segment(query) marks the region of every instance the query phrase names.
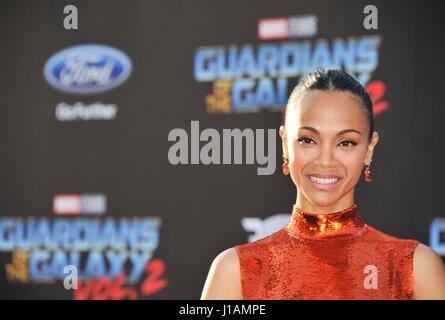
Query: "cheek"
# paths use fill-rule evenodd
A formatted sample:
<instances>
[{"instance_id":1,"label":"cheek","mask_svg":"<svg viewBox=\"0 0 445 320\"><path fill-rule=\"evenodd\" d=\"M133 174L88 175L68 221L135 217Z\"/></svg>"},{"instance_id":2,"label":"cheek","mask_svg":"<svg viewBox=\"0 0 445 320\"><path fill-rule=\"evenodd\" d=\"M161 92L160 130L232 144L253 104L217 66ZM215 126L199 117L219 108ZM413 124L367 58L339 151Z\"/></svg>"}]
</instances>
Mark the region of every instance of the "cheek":
<instances>
[{"instance_id":1,"label":"cheek","mask_svg":"<svg viewBox=\"0 0 445 320\"><path fill-rule=\"evenodd\" d=\"M359 179L363 165L363 157L361 153L360 154L356 154L345 157L341 160L341 162L345 169L347 173L348 179L355 181Z\"/></svg>"},{"instance_id":2,"label":"cheek","mask_svg":"<svg viewBox=\"0 0 445 320\"><path fill-rule=\"evenodd\" d=\"M343 167L346 172L348 181L347 182L348 186L352 186L358 183L359 180L362 173L363 168L366 155L367 147L366 145L360 145L356 149L343 155L340 159Z\"/></svg>"},{"instance_id":3,"label":"cheek","mask_svg":"<svg viewBox=\"0 0 445 320\"><path fill-rule=\"evenodd\" d=\"M294 145L289 150L289 168L291 177L294 182L300 181L304 177L300 177L301 171L310 164L313 160L315 156L313 151L306 149L302 148L298 148L298 146Z\"/></svg>"}]
</instances>

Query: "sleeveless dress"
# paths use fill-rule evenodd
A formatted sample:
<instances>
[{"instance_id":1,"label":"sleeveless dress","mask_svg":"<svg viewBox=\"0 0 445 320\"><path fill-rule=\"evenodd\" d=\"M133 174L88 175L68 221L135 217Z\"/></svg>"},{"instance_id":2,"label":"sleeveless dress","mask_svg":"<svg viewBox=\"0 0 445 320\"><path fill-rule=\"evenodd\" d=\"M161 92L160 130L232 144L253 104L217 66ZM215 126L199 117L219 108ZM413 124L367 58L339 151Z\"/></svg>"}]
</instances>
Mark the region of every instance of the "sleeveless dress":
<instances>
[{"instance_id":1,"label":"sleeveless dress","mask_svg":"<svg viewBox=\"0 0 445 320\"><path fill-rule=\"evenodd\" d=\"M241 284L244 299L252 300L327 299L343 300L362 299L385 299L408 300L413 299L413 257L414 251L419 242L415 240L397 238L384 233L365 223L359 213L355 203L344 210L327 214L316 214L305 212L295 205L289 223L277 232L254 242L234 246L239 256Z\"/></svg>"}]
</instances>

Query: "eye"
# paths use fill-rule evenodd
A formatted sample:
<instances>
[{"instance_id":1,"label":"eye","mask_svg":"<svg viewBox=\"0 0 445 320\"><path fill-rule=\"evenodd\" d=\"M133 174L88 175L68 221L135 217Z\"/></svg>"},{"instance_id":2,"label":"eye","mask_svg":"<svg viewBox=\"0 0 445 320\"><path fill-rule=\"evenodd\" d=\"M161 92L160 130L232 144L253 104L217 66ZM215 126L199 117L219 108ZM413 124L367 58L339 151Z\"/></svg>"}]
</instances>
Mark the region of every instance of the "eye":
<instances>
[{"instance_id":1,"label":"eye","mask_svg":"<svg viewBox=\"0 0 445 320\"><path fill-rule=\"evenodd\" d=\"M300 143L301 144L311 144L309 143L314 142L313 139L306 137L301 137L303 138L299 138L298 140Z\"/></svg>"},{"instance_id":2,"label":"eye","mask_svg":"<svg viewBox=\"0 0 445 320\"><path fill-rule=\"evenodd\" d=\"M357 145L357 143L353 141L347 140L340 142L340 145L347 147L349 146L353 146Z\"/></svg>"}]
</instances>

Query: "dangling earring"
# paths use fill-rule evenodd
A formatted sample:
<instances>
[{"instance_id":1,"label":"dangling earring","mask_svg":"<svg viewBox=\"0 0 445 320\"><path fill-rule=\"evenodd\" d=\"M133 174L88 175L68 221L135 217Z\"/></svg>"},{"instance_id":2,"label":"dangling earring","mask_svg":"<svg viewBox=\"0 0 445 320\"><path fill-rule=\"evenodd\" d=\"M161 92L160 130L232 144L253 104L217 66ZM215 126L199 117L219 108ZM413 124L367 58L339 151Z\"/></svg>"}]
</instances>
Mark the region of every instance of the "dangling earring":
<instances>
[{"instance_id":1,"label":"dangling earring","mask_svg":"<svg viewBox=\"0 0 445 320\"><path fill-rule=\"evenodd\" d=\"M369 165L365 165L365 171L364 173L365 177L365 181L369 183L372 181L372 177L370 169L370 164ZM371 159L370 163L371 161L372 161Z\"/></svg>"},{"instance_id":2,"label":"dangling earring","mask_svg":"<svg viewBox=\"0 0 445 320\"><path fill-rule=\"evenodd\" d=\"M288 175L289 175L288 159L284 156L283 157L283 163L282 167L283 171L283 174L287 176Z\"/></svg>"}]
</instances>

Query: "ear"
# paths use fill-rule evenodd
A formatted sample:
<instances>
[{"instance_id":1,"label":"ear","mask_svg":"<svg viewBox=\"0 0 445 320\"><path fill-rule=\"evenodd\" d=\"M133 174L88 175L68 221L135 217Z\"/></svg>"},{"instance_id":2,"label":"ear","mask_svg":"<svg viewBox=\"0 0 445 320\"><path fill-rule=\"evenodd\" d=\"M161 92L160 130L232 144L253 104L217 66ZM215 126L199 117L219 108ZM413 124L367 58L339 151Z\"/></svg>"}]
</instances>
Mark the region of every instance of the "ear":
<instances>
[{"instance_id":1,"label":"ear","mask_svg":"<svg viewBox=\"0 0 445 320\"><path fill-rule=\"evenodd\" d=\"M374 131L372 136L371 141L369 144L366 157L365 162L366 165L370 165L372 160L374 149L379 140L379 136L378 132Z\"/></svg>"},{"instance_id":2,"label":"ear","mask_svg":"<svg viewBox=\"0 0 445 320\"><path fill-rule=\"evenodd\" d=\"M282 124L279 129L279 134L282 140L282 144L283 156L287 158L288 160L287 142L287 137L285 128Z\"/></svg>"}]
</instances>

